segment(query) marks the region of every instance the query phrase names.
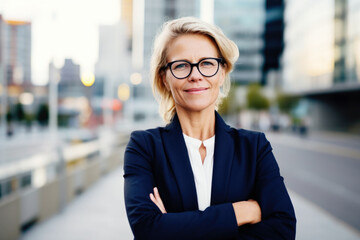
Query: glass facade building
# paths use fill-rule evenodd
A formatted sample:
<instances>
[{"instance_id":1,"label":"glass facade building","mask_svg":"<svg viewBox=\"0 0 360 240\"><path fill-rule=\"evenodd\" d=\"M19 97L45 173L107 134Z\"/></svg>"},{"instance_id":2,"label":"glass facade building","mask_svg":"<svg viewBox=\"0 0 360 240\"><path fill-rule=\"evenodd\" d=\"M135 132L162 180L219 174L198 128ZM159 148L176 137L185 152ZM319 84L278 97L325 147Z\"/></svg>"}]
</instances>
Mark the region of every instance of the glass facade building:
<instances>
[{"instance_id":1,"label":"glass facade building","mask_svg":"<svg viewBox=\"0 0 360 240\"><path fill-rule=\"evenodd\" d=\"M287 0L285 12L285 48L282 60L283 78L283 86L286 91L297 92L329 89L339 84L360 83L359 67L360 55L360 29L359 25L360 19L360 0L325 0L313 1L307 0L301 1Z\"/></svg>"},{"instance_id":2,"label":"glass facade building","mask_svg":"<svg viewBox=\"0 0 360 240\"><path fill-rule=\"evenodd\" d=\"M226 35L237 44L240 54L239 58L235 66L231 76L232 81L237 83L244 84L254 82L260 82L262 78L262 68L264 60L262 50L263 52L264 44L263 36L266 18L265 0L214 0L214 23L221 28Z\"/></svg>"},{"instance_id":3,"label":"glass facade building","mask_svg":"<svg viewBox=\"0 0 360 240\"><path fill-rule=\"evenodd\" d=\"M165 21L181 17L190 16L200 17L200 0L154 0L150 1L146 0L132 0L133 21L131 26L132 28L132 72L141 74L142 78L141 84L131 86L132 98L130 109L131 107L135 120L140 120L149 119L148 123L153 119L159 119L158 108L158 104L153 96L149 82L149 77L150 61L152 53L154 39L156 35Z\"/></svg>"},{"instance_id":4,"label":"glass facade building","mask_svg":"<svg viewBox=\"0 0 360 240\"><path fill-rule=\"evenodd\" d=\"M160 28L165 21L181 17L190 16L200 17L200 1L198 0L159 0L154 0L152 1L145 1L144 24L144 68L149 69L150 60L152 52L152 48L154 39Z\"/></svg>"},{"instance_id":5,"label":"glass facade building","mask_svg":"<svg viewBox=\"0 0 360 240\"><path fill-rule=\"evenodd\" d=\"M347 77L348 81L360 83L360 0L348 0L347 11L347 21L346 25L348 30L346 38L347 40L346 69Z\"/></svg>"},{"instance_id":6,"label":"glass facade building","mask_svg":"<svg viewBox=\"0 0 360 240\"><path fill-rule=\"evenodd\" d=\"M2 19L0 16L1 25L0 30L0 44L0 56L1 60L0 61L2 65L5 82L9 85L15 85L17 86L22 85L31 86L31 23L26 21L15 21Z\"/></svg>"}]
</instances>

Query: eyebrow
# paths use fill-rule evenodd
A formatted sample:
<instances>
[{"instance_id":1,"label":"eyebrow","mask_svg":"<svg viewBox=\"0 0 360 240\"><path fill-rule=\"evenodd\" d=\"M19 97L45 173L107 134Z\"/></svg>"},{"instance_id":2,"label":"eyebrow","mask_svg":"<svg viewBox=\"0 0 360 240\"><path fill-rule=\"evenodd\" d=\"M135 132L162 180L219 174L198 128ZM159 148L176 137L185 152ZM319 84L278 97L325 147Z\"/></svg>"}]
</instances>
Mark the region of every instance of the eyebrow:
<instances>
[{"instance_id":1,"label":"eyebrow","mask_svg":"<svg viewBox=\"0 0 360 240\"><path fill-rule=\"evenodd\" d=\"M170 61L168 62L182 61L186 61L191 63L195 63L190 61L191 60L185 59L179 59L177 60ZM220 58L218 57L214 57L206 56L208 57L203 57L198 60L198 62L202 61L203 59L212 58Z\"/></svg>"}]
</instances>

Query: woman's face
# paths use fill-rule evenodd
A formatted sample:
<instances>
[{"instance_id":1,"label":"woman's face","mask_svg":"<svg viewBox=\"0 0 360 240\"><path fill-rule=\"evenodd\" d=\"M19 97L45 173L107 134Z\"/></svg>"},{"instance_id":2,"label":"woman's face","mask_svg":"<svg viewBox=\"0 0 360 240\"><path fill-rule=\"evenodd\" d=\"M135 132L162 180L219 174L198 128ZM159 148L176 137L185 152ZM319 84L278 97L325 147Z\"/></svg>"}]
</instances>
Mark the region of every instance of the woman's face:
<instances>
[{"instance_id":1,"label":"woman's face","mask_svg":"<svg viewBox=\"0 0 360 240\"><path fill-rule=\"evenodd\" d=\"M197 112L208 109L215 109L215 103L218 96L220 87L223 83L225 75L225 71L222 66L221 63L218 71L213 77L205 77L198 71L197 67L193 67L190 75L183 79L176 79L171 72L169 67L166 68L166 71L163 77L163 81L166 87L172 94L177 111L182 110L189 112ZM205 58L218 58L218 51L214 42L204 35L196 34L187 34L178 37L169 44L168 48L167 63L179 60L185 60L191 63L197 63Z\"/></svg>"}]
</instances>

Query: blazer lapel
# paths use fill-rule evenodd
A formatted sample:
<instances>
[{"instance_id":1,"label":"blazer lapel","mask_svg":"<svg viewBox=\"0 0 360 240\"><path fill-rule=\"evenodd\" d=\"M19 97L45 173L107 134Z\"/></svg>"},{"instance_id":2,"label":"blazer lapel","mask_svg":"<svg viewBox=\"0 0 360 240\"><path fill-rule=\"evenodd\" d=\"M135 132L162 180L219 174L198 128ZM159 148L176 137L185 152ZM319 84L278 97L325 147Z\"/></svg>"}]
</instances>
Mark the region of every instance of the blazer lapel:
<instances>
[{"instance_id":1,"label":"blazer lapel","mask_svg":"<svg viewBox=\"0 0 360 240\"><path fill-rule=\"evenodd\" d=\"M191 167L189 158L185 142L183 137L180 123L178 119L177 115L175 115L173 120L170 124L165 127L165 131L163 133L163 141L168 160L173 170L173 172L177 181L179 191L180 191L184 208L185 211L196 210L198 209L196 190L193 173Z\"/></svg>"},{"instance_id":2,"label":"blazer lapel","mask_svg":"<svg viewBox=\"0 0 360 240\"><path fill-rule=\"evenodd\" d=\"M215 112L216 116L215 137L215 146L214 155L213 174L212 182L211 201L211 205L222 203L226 201L231 170L232 160L233 160L234 148L233 140L229 134L230 128L223 120L219 114Z\"/></svg>"}]
</instances>

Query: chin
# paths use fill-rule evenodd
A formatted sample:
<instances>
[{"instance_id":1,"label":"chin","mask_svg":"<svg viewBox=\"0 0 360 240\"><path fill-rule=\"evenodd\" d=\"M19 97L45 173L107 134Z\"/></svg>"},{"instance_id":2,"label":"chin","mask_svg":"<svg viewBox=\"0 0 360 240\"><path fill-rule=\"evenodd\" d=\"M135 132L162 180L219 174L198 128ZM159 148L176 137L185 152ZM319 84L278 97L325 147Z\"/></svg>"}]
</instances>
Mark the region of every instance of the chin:
<instances>
[{"instance_id":1,"label":"chin","mask_svg":"<svg viewBox=\"0 0 360 240\"><path fill-rule=\"evenodd\" d=\"M186 109L190 111L196 112L200 112L207 109L212 108L215 110L215 108L214 104L210 103L191 103L187 105Z\"/></svg>"}]
</instances>

